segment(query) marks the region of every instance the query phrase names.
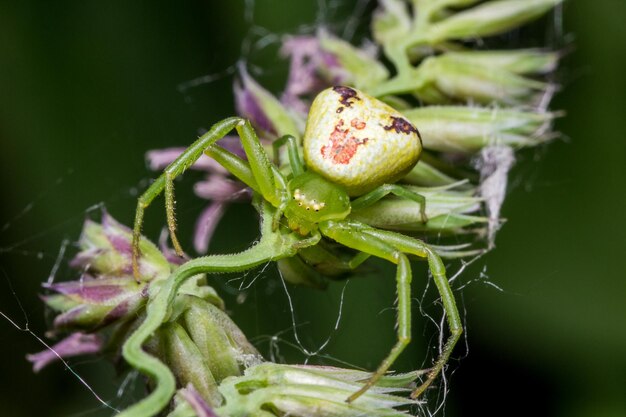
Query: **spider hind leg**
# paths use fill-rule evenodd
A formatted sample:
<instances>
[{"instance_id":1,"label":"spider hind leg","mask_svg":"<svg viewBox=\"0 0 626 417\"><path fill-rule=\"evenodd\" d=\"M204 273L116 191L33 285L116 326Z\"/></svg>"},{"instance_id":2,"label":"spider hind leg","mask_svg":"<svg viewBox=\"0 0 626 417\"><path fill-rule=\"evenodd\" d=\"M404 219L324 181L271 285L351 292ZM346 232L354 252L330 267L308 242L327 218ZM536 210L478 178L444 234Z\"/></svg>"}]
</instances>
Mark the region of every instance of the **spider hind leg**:
<instances>
[{"instance_id":1,"label":"spider hind leg","mask_svg":"<svg viewBox=\"0 0 626 417\"><path fill-rule=\"evenodd\" d=\"M427 258L434 281L440 294L450 330L450 335L433 367L427 373L426 381L411 393L411 397L416 398L427 389L443 370L456 344L462 333L461 321L451 288L446 277L443 263L435 251L422 241L397 233L376 229L355 221L330 221L320 223L320 229L324 235L346 246L387 260L397 265L396 277L398 306L397 329L397 342L372 376L363 387L348 397L347 402L354 401L376 383L388 370L410 341L411 335L411 303L410 286L412 277L410 265L406 254L412 254L423 258Z\"/></svg>"}]
</instances>

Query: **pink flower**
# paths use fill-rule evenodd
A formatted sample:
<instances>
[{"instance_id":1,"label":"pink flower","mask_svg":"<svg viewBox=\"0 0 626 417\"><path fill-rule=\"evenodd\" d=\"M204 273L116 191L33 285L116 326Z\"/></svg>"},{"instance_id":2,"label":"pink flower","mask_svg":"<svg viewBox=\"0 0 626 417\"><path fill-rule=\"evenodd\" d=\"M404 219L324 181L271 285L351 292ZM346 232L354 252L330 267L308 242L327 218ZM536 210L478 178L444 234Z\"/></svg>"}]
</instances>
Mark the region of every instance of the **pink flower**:
<instances>
[{"instance_id":1,"label":"pink flower","mask_svg":"<svg viewBox=\"0 0 626 417\"><path fill-rule=\"evenodd\" d=\"M332 84L341 84L343 80L341 73L342 68L334 55L322 49L318 38L314 36L295 36L284 38L280 54L290 59L289 75L285 89L281 97L281 101L286 107L294 109L304 117L308 114L310 103L313 97L322 90Z\"/></svg>"}]
</instances>

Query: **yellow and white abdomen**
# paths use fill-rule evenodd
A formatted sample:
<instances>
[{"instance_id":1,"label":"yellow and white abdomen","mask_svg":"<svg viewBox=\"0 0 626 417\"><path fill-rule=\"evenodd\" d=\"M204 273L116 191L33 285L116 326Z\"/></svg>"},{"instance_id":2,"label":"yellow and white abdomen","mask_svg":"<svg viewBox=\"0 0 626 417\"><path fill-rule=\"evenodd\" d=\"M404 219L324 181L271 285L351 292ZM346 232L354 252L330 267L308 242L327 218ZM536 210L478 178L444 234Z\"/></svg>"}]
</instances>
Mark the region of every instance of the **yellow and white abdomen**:
<instances>
[{"instance_id":1,"label":"yellow and white abdomen","mask_svg":"<svg viewBox=\"0 0 626 417\"><path fill-rule=\"evenodd\" d=\"M394 109L378 100L350 87L338 86L323 90L315 99L310 110L303 140L304 156L307 167L331 181L345 187L349 195L355 196L361 195L385 183L393 183L406 174L418 161L422 148L421 138L416 128Z\"/></svg>"}]
</instances>

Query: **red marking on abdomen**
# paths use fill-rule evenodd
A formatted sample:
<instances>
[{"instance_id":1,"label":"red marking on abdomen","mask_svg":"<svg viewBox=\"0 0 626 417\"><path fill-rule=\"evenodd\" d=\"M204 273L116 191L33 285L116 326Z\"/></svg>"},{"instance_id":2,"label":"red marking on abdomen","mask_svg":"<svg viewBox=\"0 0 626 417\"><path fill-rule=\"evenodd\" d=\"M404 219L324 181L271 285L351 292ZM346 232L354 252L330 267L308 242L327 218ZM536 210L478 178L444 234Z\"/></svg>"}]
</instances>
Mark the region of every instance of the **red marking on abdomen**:
<instances>
[{"instance_id":1,"label":"red marking on abdomen","mask_svg":"<svg viewBox=\"0 0 626 417\"><path fill-rule=\"evenodd\" d=\"M366 123L362 120L357 118L355 118L351 120L351 126L359 130L361 130L365 128L366 127Z\"/></svg>"},{"instance_id":2,"label":"red marking on abdomen","mask_svg":"<svg viewBox=\"0 0 626 417\"><path fill-rule=\"evenodd\" d=\"M359 145L365 144L368 140L367 138L361 139L355 137L350 133L350 128L342 129L344 122L343 120L339 120L329 138L329 143L320 149L322 157L326 159L331 159L334 163L343 164L348 164L358 149ZM350 124L357 129L363 129L366 123L357 119L353 119Z\"/></svg>"}]
</instances>

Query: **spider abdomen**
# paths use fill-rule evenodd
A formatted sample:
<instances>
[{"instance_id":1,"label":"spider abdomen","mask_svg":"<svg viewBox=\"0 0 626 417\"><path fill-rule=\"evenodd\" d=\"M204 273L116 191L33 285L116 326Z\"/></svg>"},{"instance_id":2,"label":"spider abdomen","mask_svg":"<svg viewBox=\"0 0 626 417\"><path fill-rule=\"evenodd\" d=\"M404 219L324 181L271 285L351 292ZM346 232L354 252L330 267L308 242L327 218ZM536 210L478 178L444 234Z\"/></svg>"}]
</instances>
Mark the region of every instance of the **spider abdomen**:
<instances>
[{"instance_id":1,"label":"spider abdomen","mask_svg":"<svg viewBox=\"0 0 626 417\"><path fill-rule=\"evenodd\" d=\"M384 183L392 183L404 176L418 161L422 148L421 139L416 128L394 109L378 100L350 87L337 86L322 91L313 102L309 115L303 141L305 162L309 168L331 181L343 186L351 196L361 195Z\"/></svg>"}]
</instances>

